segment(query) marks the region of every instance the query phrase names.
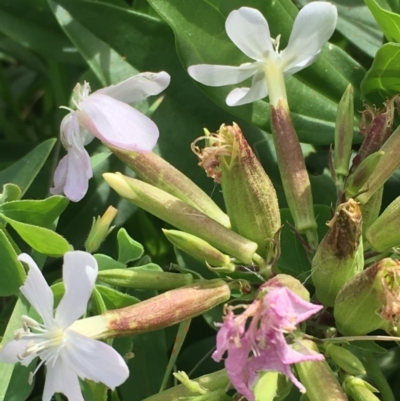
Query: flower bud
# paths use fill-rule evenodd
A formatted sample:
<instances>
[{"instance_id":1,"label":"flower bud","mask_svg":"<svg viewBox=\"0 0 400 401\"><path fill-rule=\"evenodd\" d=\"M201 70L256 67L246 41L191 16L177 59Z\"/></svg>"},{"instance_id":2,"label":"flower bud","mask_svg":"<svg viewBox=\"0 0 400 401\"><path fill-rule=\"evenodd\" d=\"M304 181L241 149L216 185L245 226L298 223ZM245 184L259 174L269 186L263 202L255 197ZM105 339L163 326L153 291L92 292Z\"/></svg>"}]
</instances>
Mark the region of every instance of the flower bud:
<instances>
[{"instance_id":1,"label":"flower bud","mask_svg":"<svg viewBox=\"0 0 400 401\"><path fill-rule=\"evenodd\" d=\"M152 185L165 191L181 200L227 227L230 228L230 223L229 218L215 203L207 194L185 175L161 157L152 152L138 153L117 148L109 147L112 152L138 175L138 177L147 183Z\"/></svg>"},{"instance_id":2,"label":"flower bud","mask_svg":"<svg viewBox=\"0 0 400 401\"><path fill-rule=\"evenodd\" d=\"M343 387L347 395L348 395L355 401L379 401L381 400L372 393L376 392L380 392L367 382L359 378L352 376L347 376L343 384Z\"/></svg>"},{"instance_id":3,"label":"flower bud","mask_svg":"<svg viewBox=\"0 0 400 401\"><path fill-rule=\"evenodd\" d=\"M397 326L399 322L399 306L400 292L399 288L400 280L400 261L387 258L381 260L364 270L348 282L339 292L336 298L334 306L334 315L337 327L341 334L346 335L363 335L380 328L385 330L391 334L397 330Z\"/></svg>"},{"instance_id":4,"label":"flower bud","mask_svg":"<svg viewBox=\"0 0 400 401\"><path fill-rule=\"evenodd\" d=\"M134 267L134 268L119 269L119 268L114 269L100 270L98 273L98 279L108 284L123 287L139 289L154 289L163 291L181 287L192 283L194 277L189 273L178 274L167 272L138 269Z\"/></svg>"},{"instance_id":5,"label":"flower bud","mask_svg":"<svg viewBox=\"0 0 400 401\"><path fill-rule=\"evenodd\" d=\"M335 133L334 160L334 167L337 177L341 180L348 175L350 159L352 148L352 144L354 128L354 114L353 91L351 84L349 84L344 93L338 105L337 116L336 120Z\"/></svg>"},{"instance_id":6,"label":"flower bud","mask_svg":"<svg viewBox=\"0 0 400 401\"><path fill-rule=\"evenodd\" d=\"M362 219L359 204L351 199L350 200L338 206L332 220L328 223L329 229L319 246L315 255L312 261L312 278L316 291L317 298L326 306L333 306L337 294L344 284L363 269Z\"/></svg>"},{"instance_id":7,"label":"flower bud","mask_svg":"<svg viewBox=\"0 0 400 401\"><path fill-rule=\"evenodd\" d=\"M261 372L258 380L253 389L254 395L256 401L283 401L289 394L293 386L290 380L284 375L280 373L271 371L265 371Z\"/></svg>"},{"instance_id":8,"label":"flower bud","mask_svg":"<svg viewBox=\"0 0 400 401\"><path fill-rule=\"evenodd\" d=\"M208 168L212 166L220 172L214 176L221 183L224 200L233 230L258 244L258 253L268 261L276 258L275 238L279 235L281 224L279 208L276 192L272 183L244 137L238 125L234 124L230 126L222 125L217 134L213 134L207 138L207 143L212 145L201 150L193 144L192 148L201 160L200 164Z\"/></svg>"},{"instance_id":9,"label":"flower bud","mask_svg":"<svg viewBox=\"0 0 400 401\"><path fill-rule=\"evenodd\" d=\"M376 168L384 153L385 152L379 151L372 154L365 158L355 170L349 177L346 182L345 187L345 191L347 199L348 198L354 197L359 194L361 189L370 177L373 172Z\"/></svg>"},{"instance_id":10,"label":"flower bud","mask_svg":"<svg viewBox=\"0 0 400 401\"><path fill-rule=\"evenodd\" d=\"M314 249L318 247L317 224L314 215L314 210L310 182L304 159L298 138L294 129L287 105L285 101L279 100L275 106L271 105L271 123L277 158L284 191L289 208L294 221L296 230L301 234L305 233L310 246Z\"/></svg>"},{"instance_id":11,"label":"flower bud","mask_svg":"<svg viewBox=\"0 0 400 401\"><path fill-rule=\"evenodd\" d=\"M230 290L228 284L224 281L219 279L208 280L200 281L187 286L172 290L133 305L124 308L108 311L100 315L87 318L76 321L70 328L81 333L97 339L102 339L137 334L157 330L174 325L183 321L197 316L224 302L228 301L230 297Z\"/></svg>"},{"instance_id":12,"label":"flower bud","mask_svg":"<svg viewBox=\"0 0 400 401\"><path fill-rule=\"evenodd\" d=\"M232 272L235 270L235 266L231 261L231 259L228 255L224 254L207 242L193 235L180 231L163 229L162 231L170 242L178 248L195 258L212 266L219 267L223 267Z\"/></svg>"},{"instance_id":13,"label":"flower bud","mask_svg":"<svg viewBox=\"0 0 400 401\"><path fill-rule=\"evenodd\" d=\"M381 208L384 185L376 191L366 203L360 206L363 219L363 230L364 252L369 245L366 241L366 233L370 226L375 222L379 215Z\"/></svg>"},{"instance_id":14,"label":"flower bud","mask_svg":"<svg viewBox=\"0 0 400 401\"><path fill-rule=\"evenodd\" d=\"M228 229L206 215L179 199L162 190L138 180L119 174L105 173L103 176L110 186L122 196L141 208L172 225L184 231L194 235L208 242L213 246L237 258L246 264L251 262L257 248L257 244Z\"/></svg>"},{"instance_id":15,"label":"flower bud","mask_svg":"<svg viewBox=\"0 0 400 401\"><path fill-rule=\"evenodd\" d=\"M398 156L400 152L400 127L398 127L382 146L380 151L384 152L375 169L371 174L365 184L359 190L360 195L355 199L364 205L370 198L392 175L400 166L400 159Z\"/></svg>"},{"instance_id":16,"label":"flower bud","mask_svg":"<svg viewBox=\"0 0 400 401\"><path fill-rule=\"evenodd\" d=\"M328 364L325 360L320 361L310 361L298 363L295 366L301 382L305 387L307 391L306 393L310 401L348 401L348 400L336 378ZM317 346L311 341L303 339L301 345L313 351L318 351Z\"/></svg>"},{"instance_id":17,"label":"flower bud","mask_svg":"<svg viewBox=\"0 0 400 401\"><path fill-rule=\"evenodd\" d=\"M400 224L400 196L393 201L366 231L366 238L375 251L379 252L383 252L393 247L400 245L400 232L399 228Z\"/></svg>"},{"instance_id":18,"label":"flower bud","mask_svg":"<svg viewBox=\"0 0 400 401\"><path fill-rule=\"evenodd\" d=\"M310 302L310 293L303 285L300 281L292 276L285 274L277 274L266 282L260 286L260 290L264 288L264 287L268 288L272 288L287 287L291 291L300 297L305 301Z\"/></svg>"},{"instance_id":19,"label":"flower bud","mask_svg":"<svg viewBox=\"0 0 400 401\"><path fill-rule=\"evenodd\" d=\"M102 217L93 218L92 226L87 239L85 243L85 250L90 253L94 253L99 248L101 244L112 230L115 226L110 227L111 224L119 210L110 205Z\"/></svg>"},{"instance_id":20,"label":"flower bud","mask_svg":"<svg viewBox=\"0 0 400 401\"><path fill-rule=\"evenodd\" d=\"M366 371L362 363L352 352L345 348L341 346L329 343L325 346L326 356L330 357L341 369L347 373L355 375L365 375Z\"/></svg>"}]
</instances>

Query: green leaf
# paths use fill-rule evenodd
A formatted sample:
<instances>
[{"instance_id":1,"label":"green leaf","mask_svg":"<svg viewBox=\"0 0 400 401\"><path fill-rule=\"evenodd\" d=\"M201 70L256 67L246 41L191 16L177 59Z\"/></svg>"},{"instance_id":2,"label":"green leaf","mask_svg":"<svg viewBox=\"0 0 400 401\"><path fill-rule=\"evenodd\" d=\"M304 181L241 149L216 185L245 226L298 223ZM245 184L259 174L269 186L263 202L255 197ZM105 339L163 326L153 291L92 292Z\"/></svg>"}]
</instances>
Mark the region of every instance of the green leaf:
<instances>
[{"instance_id":1,"label":"green leaf","mask_svg":"<svg viewBox=\"0 0 400 401\"><path fill-rule=\"evenodd\" d=\"M368 7L382 30L388 41L400 42L400 15L387 10L383 8L378 4L376 0L364 0L364 1Z\"/></svg>"},{"instance_id":2,"label":"green leaf","mask_svg":"<svg viewBox=\"0 0 400 401\"><path fill-rule=\"evenodd\" d=\"M98 264L99 270L119 269L123 269L126 268L126 264L120 262L115 260L109 256L108 255L100 254L95 254L92 256L94 256Z\"/></svg>"},{"instance_id":3,"label":"green leaf","mask_svg":"<svg viewBox=\"0 0 400 401\"><path fill-rule=\"evenodd\" d=\"M143 246L138 242L131 238L125 229L126 228L122 228L117 232L118 247L119 251L118 252L118 261L122 263L127 264L128 262L140 259L143 255L144 251Z\"/></svg>"},{"instance_id":4,"label":"green leaf","mask_svg":"<svg viewBox=\"0 0 400 401\"><path fill-rule=\"evenodd\" d=\"M340 49L333 45L326 45L314 65L287 80L287 92L293 119L300 141L317 144L330 144L333 140L333 132L336 116L337 103L349 82L355 87L356 92L363 74L363 68ZM196 2L196 10L194 14L192 3L182 0L174 0L172 8L169 0L149 0L150 3L174 30L178 52L185 67L199 63L237 65L249 61L229 39L225 32L224 25L227 12L241 4L237 1L222 2L230 5L223 9L223 14L208 2L204 0ZM225 98L233 86L217 88L198 85L219 106L265 130L269 130L269 104L265 101L260 101L247 105L229 108L225 103ZM245 4L260 9L269 19L272 37L282 33L281 45L287 41L297 8L289 1L271 1L251 0Z\"/></svg>"},{"instance_id":5,"label":"green leaf","mask_svg":"<svg viewBox=\"0 0 400 401\"><path fill-rule=\"evenodd\" d=\"M106 310L116 309L121 308L135 304L141 301L139 299L128 294L125 294L112 288L100 285L96 285L96 290L101 296L105 306Z\"/></svg>"},{"instance_id":6,"label":"green leaf","mask_svg":"<svg viewBox=\"0 0 400 401\"><path fill-rule=\"evenodd\" d=\"M37 146L30 152L20 160L15 163L6 169L0 172L0 187L7 183L13 183L19 186L23 195L29 187L43 166L51 151L57 139L50 139L43 142Z\"/></svg>"},{"instance_id":7,"label":"green leaf","mask_svg":"<svg viewBox=\"0 0 400 401\"><path fill-rule=\"evenodd\" d=\"M4 399L8 401L22 401L28 399L28 398L32 391L34 386L34 382L30 384L29 378L31 374L35 369L38 360L33 360L28 366L24 366L20 364L15 364L12 375L7 391L6 395Z\"/></svg>"},{"instance_id":8,"label":"green leaf","mask_svg":"<svg viewBox=\"0 0 400 401\"><path fill-rule=\"evenodd\" d=\"M399 76L400 56L400 44L396 43L389 43L382 46L378 51L371 67L366 74L364 79L361 84L362 95L365 97L374 92L378 92L383 97L391 96L400 92L400 80Z\"/></svg>"},{"instance_id":9,"label":"green leaf","mask_svg":"<svg viewBox=\"0 0 400 401\"><path fill-rule=\"evenodd\" d=\"M3 185L3 191L0 195L0 205L7 202L18 200L21 196L21 192L20 188L16 185L11 183Z\"/></svg>"},{"instance_id":10,"label":"green leaf","mask_svg":"<svg viewBox=\"0 0 400 401\"><path fill-rule=\"evenodd\" d=\"M54 222L65 209L69 203L68 199L63 196L55 196L42 200L18 200L0 205L0 213L14 220L25 223L45 227L47 227Z\"/></svg>"},{"instance_id":11,"label":"green leaf","mask_svg":"<svg viewBox=\"0 0 400 401\"><path fill-rule=\"evenodd\" d=\"M19 222L4 215L0 215L4 220L8 222L28 245L35 250L41 253L52 256L61 256L70 249L69 243L61 236L53 231L46 228Z\"/></svg>"},{"instance_id":12,"label":"green leaf","mask_svg":"<svg viewBox=\"0 0 400 401\"><path fill-rule=\"evenodd\" d=\"M0 274L1 278L0 283L0 296L9 296L18 292L19 287L23 285L26 276L25 271L21 263L17 259L17 255L12 245L7 238L4 232L0 229Z\"/></svg>"}]
</instances>

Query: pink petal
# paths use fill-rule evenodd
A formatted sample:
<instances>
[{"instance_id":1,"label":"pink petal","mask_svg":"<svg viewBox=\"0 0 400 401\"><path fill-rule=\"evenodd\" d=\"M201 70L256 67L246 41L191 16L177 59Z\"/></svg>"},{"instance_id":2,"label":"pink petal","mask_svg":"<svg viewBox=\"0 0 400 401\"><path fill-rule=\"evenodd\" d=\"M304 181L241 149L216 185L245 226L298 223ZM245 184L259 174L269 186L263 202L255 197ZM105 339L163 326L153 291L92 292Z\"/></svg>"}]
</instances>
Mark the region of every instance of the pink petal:
<instances>
[{"instance_id":1,"label":"pink petal","mask_svg":"<svg viewBox=\"0 0 400 401\"><path fill-rule=\"evenodd\" d=\"M77 111L80 125L108 145L128 150L132 150L140 152L152 151L157 142L159 132L156 124L142 113L124 103L105 95L94 93L80 103L81 111Z\"/></svg>"},{"instance_id":2,"label":"pink petal","mask_svg":"<svg viewBox=\"0 0 400 401\"><path fill-rule=\"evenodd\" d=\"M24 285L20 289L21 292L26 298L36 311L42 318L45 325L49 328L54 327L53 310L54 300L52 291L44 278L40 270L32 258L27 254L23 253L18 256L18 260L25 263L29 266L29 271Z\"/></svg>"},{"instance_id":3,"label":"pink petal","mask_svg":"<svg viewBox=\"0 0 400 401\"><path fill-rule=\"evenodd\" d=\"M68 327L85 313L97 276L98 269L97 262L91 254L81 251L68 252L64 255L63 274L63 280L65 288L65 293L56 311L55 318L59 327L64 329Z\"/></svg>"},{"instance_id":4,"label":"pink petal","mask_svg":"<svg viewBox=\"0 0 400 401\"><path fill-rule=\"evenodd\" d=\"M59 356L54 363L47 364L47 372L42 401L51 401L54 393L62 393L67 397L69 401L85 401L82 395L77 375Z\"/></svg>"},{"instance_id":5,"label":"pink petal","mask_svg":"<svg viewBox=\"0 0 400 401\"><path fill-rule=\"evenodd\" d=\"M129 377L129 371L125 362L119 353L110 346L102 342L82 335L72 330L67 330L66 334L69 347L62 350L62 357L67 363L81 379L89 379L97 382L101 382L112 389L122 384Z\"/></svg>"},{"instance_id":6,"label":"pink petal","mask_svg":"<svg viewBox=\"0 0 400 401\"><path fill-rule=\"evenodd\" d=\"M94 94L101 94L109 96L117 100L127 103L141 101L153 95L157 95L167 88L170 82L170 75L163 71L158 73L145 72L134 76L115 85L112 85L94 92Z\"/></svg>"}]
</instances>

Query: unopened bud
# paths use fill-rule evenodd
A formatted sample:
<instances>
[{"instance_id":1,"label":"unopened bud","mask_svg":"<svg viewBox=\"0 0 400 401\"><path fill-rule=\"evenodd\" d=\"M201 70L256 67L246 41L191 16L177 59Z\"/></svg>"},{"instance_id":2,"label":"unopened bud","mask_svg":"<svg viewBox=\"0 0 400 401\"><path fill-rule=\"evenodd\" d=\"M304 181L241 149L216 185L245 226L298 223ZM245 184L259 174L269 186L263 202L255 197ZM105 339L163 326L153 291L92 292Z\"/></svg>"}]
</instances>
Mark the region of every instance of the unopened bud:
<instances>
[{"instance_id":1,"label":"unopened bud","mask_svg":"<svg viewBox=\"0 0 400 401\"><path fill-rule=\"evenodd\" d=\"M344 372L354 375L362 375L367 373L361 361L349 350L341 346L329 343L325 347L326 355L332 359Z\"/></svg>"},{"instance_id":2,"label":"unopened bud","mask_svg":"<svg viewBox=\"0 0 400 401\"><path fill-rule=\"evenodd\" d=\"M152 152L148 152L140 153L117 148L109 147L114 154L127 165L145 182L163 190L168 193L180 199L194 208L201 211L221 224L229 228L230 224L229 218L204 191L185 175L161 157Z\"/></svg>"},{"instance_id":3,"label":"unopened bud","mask_svg":"<svg viewBox=\"0 0 400 401\"><path fill-rule=\"evenodd\" d=\"M338 206L333 218L328 224L330 228L321 242L312 261L312 278L316 291L317 298L326 306L333 306L336 296L343 285L363 269L362 219L359 204L352 199Z\"/></svg>"},{"instance_id":4,"label":"unopened bud","mask_svg":"<svg viewBox=\"0 0 400 401\"><path fill-rule=\"evenodd\" d=\"M271 110L271 123L277 158L284 191L289 208L294 221L296 230L300 233L305 233L310 246L314 249L318 247L317 225L314 214L314 210L310 182L300 144L293 125L286 102L279 99L275 105L270 104Z\"/></svg>"},{"instance_id":5,"label":"unopened bud","mask_svg":"<svg viewBox=\"0 0 400 401\"><path fill-rule=\"evenodd\" d=\"M245 238L223 226L203 213L177 198L160 189L136 179L131 178L118 173L114 174L106 172L103 176L110 186L122 196L141 208L172 225L184 231L194 235L208 242L213 246L237 258L245 263L251 263L253 257L257 248L257 244Z\"/></svg>"},{"instance_id":6,"label":"unopened bud","mask_svg":"<svg viewBox=\"0 0 400 401\"><path fill-rule=\"evenodd\" d=\"M93 223L87 239L85 243L85 250L90 253L97 251L101 244L109 234L113 230L114 226L110 226L115 217L119 210L110 205L102 217L98 216L97 219L93 217Z\"/></svg>"},{"instance_id":7,"label":"unopened bud","mask_svg":"<svg viewBox=\"0 0 400 401\"><path fill-rule=\"evenodd\" d=\"M277 372L268 371L260 372L259 378L253 389L255 401L283 401L289 394L293 386L291 381L289 380L287 376Z\"/></svg>"},{"instance_id":8,"label":"unopened bud","mask_svg":"<svg viewBox=\"0 0 400 401\"><path fill-rule=\"evenodd\" d=\"M387 258L381 260L364 270L348 282L339 292L336 298L334 308L334 315L337 327L340 333L344 335L363 335L377 329L383 329L392 334L396 330L399 323L400 297L400 261Z\"/></svg>"},{"instance_id":9,"label":"unopened bud","mask_svg":"<svg viewBox=\"0 0 400 401\"><path fill-rule=\"evenodd\" d=\"M300 297L305 301L310 302L310 294L309 292L300 281L292 276L285 274L277 274L262 285L260 289L264 287L269 287L273 288L286 287L291 291Z\"/></svg>"},{"instance_id":10,"label":"unopened bud","mask_svg":"<svg viewBox=\"0 0 400 401\"><path fill-rule=\"evenodd\" d=\"M231 272L235 270L235 265L231 262L231 258L214 247L207 242L191 234L180 231L163 229L163 232L167 238L171 243L191 256L214 267L222 267Z\"/></svg>"},{"instance_id":11,"label":"unopened bud","mask_svg":"<svg viewBox=\"0 0 400 401\"><path fill-rule=\"evenodd\" d=\"M301 383L305 386L307 395L310 401L348 401L348 400L336 378L328 364L325 360L320 361L308 361L295 364L296 370L300 378ZM318 347L312 341L306 340L302 340L302 345L313 351L318 351Z\"/></svg>"},{"instance_id":12,"label":"unopened bud","mask_svg":"<svg viewBox=\"0 0 400 401\"><path fill-rule=\"evenodd\" d=\"M347 376L343 384L343 387L346 393L355 401L381 401L374 393L379 391L367 382L359 378L352 376Z\"/></svg>"},{"instance_id":13,"label":"unopened bud","mask_svg":"<svg viewBox=\"0 0 400 401\"><path fill-rule=\"evenodd\" d=\"M222 125L217 133L207 136L207 142L210 146L201 150L192 143L192 148L201 160L201 164L210 173L210 166L220 173L214 173L214 179L221 183L224 200L233 230L258 244L258 253L268 261L276 258L276 243L281 225L279 207L276 192L271 181L244 137L241 130L236 123L231 126Z\"/></svg>"},{"instance_id":14,"label":"unopened bud","mask_svg":"<svg viewBox=\"0 0 400 401\"><path fill-rule=\"evenodd\" d=\"M366 238L375 251L379 252L383 252L393 247L400 245L400 232L399 228L400 224L400 196L393 201L367 230L366 233Z\"/></svg>"},{"instance_id":15,"label":"unopened bud","mask_svg":"<svg viewBox=\"0 0 400 401\"><path fill-rule=\"evenodd\" d=\"M334 158L334 167L337 177L341 180L348 175L350 159L352 148L352 144L354 128L354 112L353 89L350 83L344 93L338 105L337 118L336 117L335 135Z\"/></svg>"}]
</instances>

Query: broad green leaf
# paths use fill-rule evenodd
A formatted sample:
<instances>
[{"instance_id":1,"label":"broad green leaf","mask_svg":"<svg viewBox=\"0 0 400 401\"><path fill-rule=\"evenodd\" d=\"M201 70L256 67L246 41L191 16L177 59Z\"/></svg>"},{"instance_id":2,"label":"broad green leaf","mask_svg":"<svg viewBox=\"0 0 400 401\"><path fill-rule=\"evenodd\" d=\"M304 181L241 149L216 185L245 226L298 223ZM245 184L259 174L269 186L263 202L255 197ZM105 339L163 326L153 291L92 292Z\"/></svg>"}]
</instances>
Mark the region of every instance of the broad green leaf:
<instances>
[{"instance_id":1,"label":"broad green leaf","mask_svg":"<svg viewBox=\"0 0 400 401\"><path fill-rule=\"evenodd\" d=\"M81 64L82 60L79 54L63 34L49 9L48 5L46 0L33 0L27 2L23 0L14 0L10 1L2 1L0 4L0 31L17 42L38 52L49 58L68 63Z\"/></svg>"},{"instance_id":2,"label":"broad green leaf","mask_svg":"<svg viewBox=\"0 0 400 401\"><path fill-rule=\"evenodd\" d=\"M20 188L16 185L11 183L3 185L3 191L0 195L0 205L8 202L18 200L21 196L21 192Z\"/></svg>"},{"instance_id":3,"label":"broad green leaf","mask_svg":"<svg viewBox=\"0 0 400 401\"><path fill-rule=\"evenodd\" d=\"M135 304L141 301L140 300L128 294L125 294L112 288L100 285L96 285L96 289L98 293L102 298L104 304L105 310L109 310L121 308Z\"/></svg>"},{"instance_id":4,"label":"broad green leaf","mask_svg":"<svg viewBox=\"0 0 400 401\"><path fill-rule=\"evenodd\" d=\"M99 270L119 269L123 269L126 268L126 264L120 262L115 260L109 256L108 255L100 254L95 254L92 256L94 256L98 264Z\"/></svg>"},{"instance_id":5,"label":"broad green leaf","mask_svg":"<svg viewBox=\"0 0 400 401\"><path fill-rule=\"evenodd\" d=\"M96 314L100 314L104 313L107 309L105 304L103 298L100 293L97 289L97 286L94 287L92 294L92 298L94 305L94 309Z\"/></svg>"},{"instance_id":6,"label":"broad green leaf","mask_svg":"<svg viewBox=\"0 0 400 401\"><path fill-rule=\"evenodd\" d=\"M9 296L18 292L19 287L23 285L26 276L25 271L21 263L17 259L17 255L12 245L7 238L4 232L0 229L0 274L1 278L0 283L0 296Z\"/></svg>"},{"instance_id":7,"label":"broad green leaf","mask_svg":"<svg viewBox=\"0 0 400 401\"><path fill-rule=\"evenodd\" d=\"M400 15L393 12L387 10L381 7L376 0L364 0L364 1L368 7L382 30L388 41L400 42Z\"/></svg>"},{"instance_id":8,"label":"broad green leaf","mask_svg":"<svg viewBox=\"0 0 400 401\"><path fill-rule=\"evenodd\" d=\"M38 360L33 360L28 366L24 366L18 363L14 367L12 375L7 391L6 395L4 399L8 401L23 401L27 399L31 393L34 387L34 382L30 383L30 377L36 366Z\"/></svg>"},{"instance_id":9,"label":"broad green leaf","mask_svg":"<svg viewBox=\"0 0 400 401\"><path fill-rule=\"evenodd\" d=\"M54 222L65 209L69 203L68 199L63 196L53 196L43 200L18 200L0 205L0 213L14 220L24 223L45 227L47 227Z\"/></svg>"},{"instance_id":10,"label":"broad green leaf","mask_svg":"<svg viewBox=\"0 0 400 401\"><path fill-rule=\"evenodd\" d=\"M28 245L35 250L46 255L55 256L61 256L70 249L69 243L60 235L53 231L45 228L20 222L7 217L4 215L0 215L4 220L8 222Z\"/></svg>"},{"instance_id":11,"label":"broad green leaf","mask_svg":"<svg viewBox=\"0 0 400 401\"><path fill-rule=\"evenodd\" d=\"M364 79L361 84L362 95L365 97L374 92L378 92L384 98L388 96L394 95L400 92L400 78L399 74L400 58L400 44L396 43L387 43L381 47L378 51L371 67L366 74Z\"/></svg>"},{"instance_id":12,"label":"broad green leaf","mask_svg":"<svg viewBox=\"0 0 400 401\"><path fill-rule=\"evenodd\" d=\"M325 144L332 143L337 103L349 82L357 89L363 74L362 67L334 45L326 45L315 64L287 81L287 92L293 120L299 137L302 142ZM169 0L149 0L150 3L174 30L178 52L185 67L199 63L234 65L239 65L249 61L229 39L225 32L224 25L227 14L230 10L239 6L239 1L222 2L230 5L224 8L222 13L205 0L196 2L196 13L193 13L192 3L181 0L174 1L172 8ZM244 106L228 108L225 103L225 98L233 86L217 88L199 85L208 96L221 107L265 130L269 130L269 107L267 101L260 101ZM269 18L272 37L282 33L281 48L288 38L296 11L296 7L288 1L268 1L252 0L245 4L259 9Z\"/></svg>"},{"instance_id":13,"label":"broad green leaf","mask_svg":"<svg viewBox=\"0 0 400 401\"><path fill-rule=\"evenodd\" d=\"M6 169L0 172L0 187L7 183L13 183L19 186L23 195L29 187L36 176L42 167L50 153L56 141L55 139L49 139L40 144L20 160L15 163Z\"/></svg>"},{"instance_id":14,"label":"broad green leaf","mask_svg":"<svg viewBox=\"0 0 400 401\"><path fill-rule=\"evenodd\" d=\"M117 233L118 247L119 251L118 252L118 261L125 264L131 261L134 261L139 259L143 256L144 250L142 245L138 242L131 238L125 229L121 228Z\"/></svg>"}]
</instances>

